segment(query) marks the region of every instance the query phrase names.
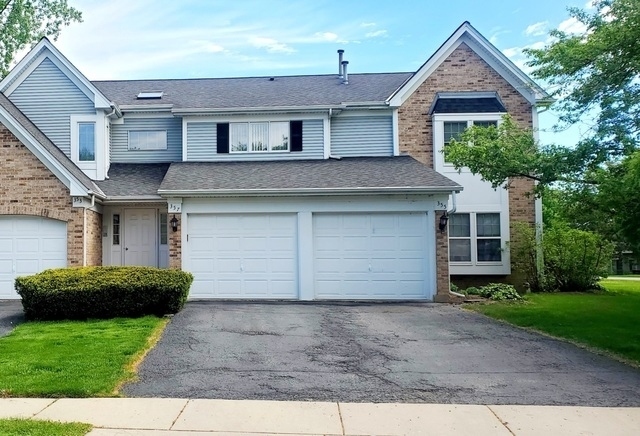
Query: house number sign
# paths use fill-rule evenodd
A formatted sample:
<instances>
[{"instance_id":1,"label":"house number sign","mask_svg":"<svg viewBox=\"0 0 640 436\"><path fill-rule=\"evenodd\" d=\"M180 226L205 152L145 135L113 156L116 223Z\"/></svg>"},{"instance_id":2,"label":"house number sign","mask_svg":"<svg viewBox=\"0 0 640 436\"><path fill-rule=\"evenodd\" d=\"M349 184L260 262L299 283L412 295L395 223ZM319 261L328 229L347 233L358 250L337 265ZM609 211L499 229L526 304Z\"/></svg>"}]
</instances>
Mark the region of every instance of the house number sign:
<instances>
[{"instance_id":1,"label":"house number sign","mask_svg":"<svg viewBox=\"0 0 640 436\"><path fill-rule=\"evenodd\" d=\"M168 212L171 213L181 213L181 202L169 202L168 205Z\"/></svg>"}]
</instances>

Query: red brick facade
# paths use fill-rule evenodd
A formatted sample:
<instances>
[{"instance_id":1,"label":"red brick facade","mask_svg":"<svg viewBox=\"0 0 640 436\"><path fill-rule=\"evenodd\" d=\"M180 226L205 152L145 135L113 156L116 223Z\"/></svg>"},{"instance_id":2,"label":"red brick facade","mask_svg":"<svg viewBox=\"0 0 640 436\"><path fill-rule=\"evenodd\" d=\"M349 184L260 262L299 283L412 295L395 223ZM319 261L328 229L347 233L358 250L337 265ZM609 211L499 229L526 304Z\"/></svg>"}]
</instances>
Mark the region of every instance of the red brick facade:
<instances>
[{"instance_id":1,"label":"red brick facade","mask_svg":"<svg viewBox=\"0 0 640 436\"><path fill-rule=\"evenodd\" d=\"M85 210L81 208L73 208L69 189L4 126L0 123L0 215L26 215L39 216L67 222L67 256L68 266L82 266L85 262L85 236L86 238L86 265L101 265L102 240L101 235L101 215L90 210L86 211L87 225L85 229Z\"/></svg>"},{"instance_id":2,"label":"red brick facade","mask_svg":"<svg viewBox=\"0 0 640 436\"><path fill-rule=\"evenodd\" d=\"M404 152L432 167L434 162L433 124L429 112L437 92L487 91L496 92L513 118L522 126L528 128L532 128L532 106L520 93L470 48L464 42L446 59L434 71L413 93L398 110L399 142L400 152ZM534 223L535 219L534 197L525 195L533 190L533 182L528 180L512 180L510 184L509 197L510 221L522 221ZM444 260L440 259L440 252L448 253L448 243L447 237L437 237L438 263L438 295L442 295L449 290L448 255ZM441 266L446 260L447 266Z\"/></svg>"}]
</instances>

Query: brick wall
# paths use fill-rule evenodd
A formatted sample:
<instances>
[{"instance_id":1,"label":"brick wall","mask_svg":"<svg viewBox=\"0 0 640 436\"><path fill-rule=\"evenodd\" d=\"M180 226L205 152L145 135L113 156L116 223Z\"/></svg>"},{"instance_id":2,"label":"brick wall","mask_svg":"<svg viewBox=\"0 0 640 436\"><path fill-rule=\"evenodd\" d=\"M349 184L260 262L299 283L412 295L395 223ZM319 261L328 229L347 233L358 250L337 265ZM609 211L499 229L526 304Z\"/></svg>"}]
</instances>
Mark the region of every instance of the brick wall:
<instances>
[{"instance_id":1,"label":"brick wall","mask_svg":"<svg viewBox=\"0 0 640 436\"><path fill-rule=\"evenodd\" d=\"M84 223L83 208L72 208L72 202L68 188L33 155L4 125L0 124L0 215L29 215L46 217L67 222L67 258L69 266L82 266L84 259ZM101 244L101 240L94 239L87 245L100 252L102 248L95 248L95 243ZM92 254L92 262L98 262L102 259ZM89 210L88 213L99 215ZM100 221L94 217L93 222Z\"/></svg>"},{"instance_id":2,"label":"brick wall","mask_svg":"<svg viewBox=\"0 0 640 436\"><path fill-rule=\"evenodd\" d=\"M398 110L399 138L400 151L408 153L418 160L432 167L434 166L433 127L429 111L437 92L489 91L498 93L507 110L520 125L527 128L532 128L532 108L529 102L512 86L465 44L461 44L416 90ZM534 197L525 195L533 189L533 181L521 179L510 180L509 200L510 220L534 223L535 219Z\"/></svg>"},{"instance_id":3,"label":"brick wall","mask_svg":"<svg viewBox=\"0 0 640 436\"><path fill-rule=\"evenodd\" d=\"M174 269L182 269L181 254L181 247L182 243L181 234L182 227L181 216L180 214L175 214L175 216L178 221L178 229L174 232L171 228L170 223L168 232L169 238L169 268ZM168 220L172 219L174 215L169 215Z\"/></svg>"},{"instance_id":4,"label":"brick wall","mask_svg":"<svg viewBox=\"0 0 640 436\"><path fill-rule=\"evenodd\" d=\"M449 253L448 230L447 228L443 233L439 229L439 223L442 212L435 214L436 242L436 283L437 287L436 292L435 301L440 302L446 302L450 301L449 291L450 289L449 264Z\"/></svg>"},{"instance_id":5,"label":"brick wall","mask_svg":"<svg viewBox=\"0 0 640 436\"><path fill-rule=\"evenodd\" d=\"M87 241L86 247L87 251L86 261L88 266L97 266L102 265L102 215L94 211L87 209L86 212L86 229L85 229Z\"/></svg>"}]
</instances>

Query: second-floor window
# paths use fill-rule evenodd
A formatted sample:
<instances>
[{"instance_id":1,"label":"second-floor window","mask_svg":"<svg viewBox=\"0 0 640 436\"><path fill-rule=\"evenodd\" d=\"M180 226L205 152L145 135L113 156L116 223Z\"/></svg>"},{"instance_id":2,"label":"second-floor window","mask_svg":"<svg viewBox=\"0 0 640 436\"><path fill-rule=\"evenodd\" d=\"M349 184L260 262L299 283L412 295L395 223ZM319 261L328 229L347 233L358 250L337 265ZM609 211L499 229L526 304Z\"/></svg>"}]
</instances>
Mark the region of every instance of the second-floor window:
<instances>
[{"instance_id":1,"label":"second-floor window","mask_svg":"<svg viewBox=\"0 0 640 436\"><path fill-rule=\"evenodd\" d=\"M257 152L285 152L290 150L290 131L288 122L253 122L249 123L229 123L229 152L234 153Z\"/></svg>"},{"instance_id":2,"label":"second-floor window","mask_svg":"<svg viewBox=\"0 0 640 436\"><path fill-rule=\"evenodd\" d=\"M498 122L492 120L490 121L445 121L443 124L443 133L444 137L443 144L447 145L453 140L459 141L461 133L468 128L474 125L482 127L497 126ZM450 164L445 153L444 159L445 163Z\"/></svg>"},{"instance_id":3,"label":"second-floor window","mask_svg":"<svg viewBox=\"0 0 640 436\"><path fill-rule=\"evenodd\" d=\"M128 150L167 150L167 130L130 130L128 133Z\"/></svg>"},{"instance_id":4,"label":"second-floor window","mask_svg":"<svg viewBox=\"0 0 640 436\"><path fill-rule=\"evenodd\" d=\"M80 122L78 125L78 160L82 162L91 162L95 161L95 123L91 122Z\"/></svg>"}]
</instances>

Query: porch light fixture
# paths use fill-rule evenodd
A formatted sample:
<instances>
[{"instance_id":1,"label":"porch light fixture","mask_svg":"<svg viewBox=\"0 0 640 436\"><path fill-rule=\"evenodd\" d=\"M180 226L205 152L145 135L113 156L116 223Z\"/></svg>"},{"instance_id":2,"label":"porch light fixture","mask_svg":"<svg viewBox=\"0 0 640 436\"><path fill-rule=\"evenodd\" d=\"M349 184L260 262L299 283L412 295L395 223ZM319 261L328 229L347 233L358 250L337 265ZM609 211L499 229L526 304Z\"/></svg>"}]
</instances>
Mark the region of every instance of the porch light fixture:
<instances>
[{"instance_id":1,"label":"porch light fixture","mask_svg":"<svg viewBox=\"0 0 640 436\"><path fill-rule=\"evenodd\" d=\"M439 229L441 233L444 233L445 229L446 229L449 217L448 216L447 212L445 211L441 216L439 222Z\"/></svg>"},{"instance_id":2,"label":"porch light fixture","mask_svg":"<svg viewBox=\"0 0 640 436\"><path fill-rule=\"evenodd\" d=\"M178 228L178 218L177 220L175 213L170 221L170 224L173 231L176 232Z\"/></svg>"}]
</instances>

